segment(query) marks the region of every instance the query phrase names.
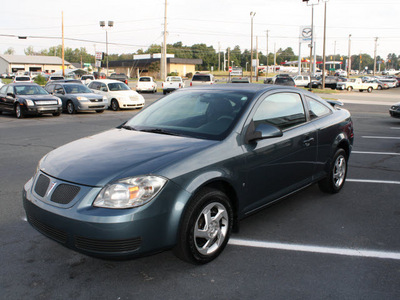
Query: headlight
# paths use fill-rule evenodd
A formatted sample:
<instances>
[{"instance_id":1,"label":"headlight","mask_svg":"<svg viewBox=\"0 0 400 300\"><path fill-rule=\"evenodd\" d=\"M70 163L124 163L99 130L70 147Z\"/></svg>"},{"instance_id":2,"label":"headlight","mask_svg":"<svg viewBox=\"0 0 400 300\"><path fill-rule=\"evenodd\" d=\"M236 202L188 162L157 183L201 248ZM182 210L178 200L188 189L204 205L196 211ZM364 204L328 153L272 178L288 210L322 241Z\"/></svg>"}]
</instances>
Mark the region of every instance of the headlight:
<instances>
[{"instance_id":1,"label":"headlight","mask_svg":"<svg viewBox=\"0 0 400 300\"><path fill-rule=\"evenodd\" d=\"M26 101L27 106L34 106L35 105L33 101L29 99L24 100Z\"/></svg>"},{"instance_id":2,"label":"headlight","mask_svg":"<svg viewBox=\"0 0 400 300\"><path fill-rule=\"evenodd\" d=\"M156 176L141 176L130 178L122 179L116 182L106 185L100 192L93 203L93 206L107 208L120 209L137 207L145 204L151 201L155 197L165 184L168 181L164 178Z\"/></svg>"},{"instance_id":3,"label":"headlight","mask_svg":"<svg viewBox=\"0 0 400 300\"><path fill-rule=\"evenodd\" d=\"M62 100L59 98L57 98L58 105L62 105Z\"/></svg>"},{"instance_id":4,"label":"headlight","mask_svg":"<svg viewBox=\"0 0 400 300\"><path fill-rule=\"evenodd\" d=\"M77 100L82 101L88 101L90 100L86 97L77 97Z\"/></svg>"},{"instance_id":5,"label":"headlight","mask_svg":"<svg viewBox=\"0 0 400 300\"><path fill-rule=\"evenodd\" d=\"M108 100L106 96L103 96L103 102L108 102Z\"/></svg>"}]
</instances>

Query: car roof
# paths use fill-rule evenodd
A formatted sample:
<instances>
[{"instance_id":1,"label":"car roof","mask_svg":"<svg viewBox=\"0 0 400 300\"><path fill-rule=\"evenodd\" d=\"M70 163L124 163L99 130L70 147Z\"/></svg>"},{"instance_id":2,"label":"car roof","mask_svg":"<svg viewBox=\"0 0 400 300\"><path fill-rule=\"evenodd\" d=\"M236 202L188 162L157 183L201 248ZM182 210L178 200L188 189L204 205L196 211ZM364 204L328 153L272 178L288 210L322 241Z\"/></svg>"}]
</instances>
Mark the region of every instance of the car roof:
<instances>
[{"instance_id":1,"label":"car roof","mask_svg":"<svg viewBox=\"0 0 400 300\"><path fill-rule=\"evenodd\" d=\"M118 80L108 79L95 79L97 80L93 80L91 83L95 82L99 82L107 84L110 83L124 83Z\"/></svg>"},{"instance_id":2,"label":"car roof","mask_svg":"<svg viewBox=\"0 0 400 300\"><path fill-rule=\"evenodd\" d=\"M39 86L38 84L31 82L14 82L7 85L19 86L22 85L32 85Z\"/></svg>"}]
</instances>

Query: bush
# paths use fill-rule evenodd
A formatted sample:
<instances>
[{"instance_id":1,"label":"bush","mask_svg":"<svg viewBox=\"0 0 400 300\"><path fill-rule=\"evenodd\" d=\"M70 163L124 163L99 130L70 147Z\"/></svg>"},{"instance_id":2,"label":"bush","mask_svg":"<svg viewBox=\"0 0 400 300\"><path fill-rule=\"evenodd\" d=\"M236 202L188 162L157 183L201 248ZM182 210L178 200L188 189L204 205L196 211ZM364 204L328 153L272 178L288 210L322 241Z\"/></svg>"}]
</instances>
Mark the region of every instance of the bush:
<instances>
[{"instance_id":1,"label":"bush","mask_svg":"<svg viewBox=\"0 0 400 300\"><path fill-rule=\"evenodd\" d=\"M187 73L186 76L188 78L192 78L193 77L193 73L189 72L191 73Z\"/></svg>"},{"instance_id":2,"label":"bush","mask_svg":"<svg viewBox=\"0 0 400 300\"><path fill-rule=\"evenodd\" d=\"M172 73L168 73L167 76L178 76L180 75L176 72L170 72Z\"/></svg>"},{"instance_id":3,"label":"bush","mask_svg":"<svg viewBox=\"0 0 400 300\"><path fill-rule=\"evenodd\" d=\"M34 82L42 86L44 86L47 82L46 78L44 76L40 75L39 75L35 77Z\"/></svg>"}]
</instances>

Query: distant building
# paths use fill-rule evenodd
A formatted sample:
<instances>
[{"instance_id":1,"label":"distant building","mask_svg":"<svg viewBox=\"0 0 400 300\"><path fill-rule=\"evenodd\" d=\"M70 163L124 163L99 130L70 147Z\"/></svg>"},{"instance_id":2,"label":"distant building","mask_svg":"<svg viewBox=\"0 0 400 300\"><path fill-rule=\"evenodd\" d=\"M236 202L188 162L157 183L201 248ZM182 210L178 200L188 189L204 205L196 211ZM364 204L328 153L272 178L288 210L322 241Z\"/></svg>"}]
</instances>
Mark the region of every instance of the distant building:
<instances>
[{"instance_id":1,"label":"distant building","mask_svg":"<svg viewBox=\"0 0 400 300\"><path fill-rule=\"evenodd\" d=\"M62 70L62 60L60 57L52 56L36 56L14 55L0 55L0 73L8 73L27 72L25 71L34 72L42 72L52 73L59 70ZM65 68L69 69L74 67L68 62L64 61Z\"/></svg>"},{"instance_id":2,"label":"distant building","mask_svg":"<svg viewBox=\"0 0 400 300\"><path fill-rule=\"evenodd\" d=\"M148 54L144 55L135 55L133 60L129 60L113 61L109 61L109 69L113 69L114 72L119 73L123 73L130 77L145 76L152 76L156 78L160 78L159 64L160 62L160 56L156 54ZM189 73L194 74L196 65L200 65L203 63L202 59L191 59L183 58L167 57L167 74L172 73L177 73L178 76L185 77Z\"/></svg>"}]
</instances>

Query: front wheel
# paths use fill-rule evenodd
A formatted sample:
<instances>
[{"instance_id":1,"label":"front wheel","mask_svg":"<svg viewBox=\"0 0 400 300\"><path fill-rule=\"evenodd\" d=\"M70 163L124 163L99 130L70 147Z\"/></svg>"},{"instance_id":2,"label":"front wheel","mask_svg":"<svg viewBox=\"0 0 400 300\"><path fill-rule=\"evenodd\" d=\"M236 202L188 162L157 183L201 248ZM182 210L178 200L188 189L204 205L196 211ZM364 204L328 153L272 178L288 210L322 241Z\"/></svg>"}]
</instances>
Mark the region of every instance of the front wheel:
<instances>
[{"instance_id":1,"label":"front wheel","mask_svg":"<svg viewBox=\"0 0 400 300\"><path fill-rule=\"evenodd\" d=\"M346 89L349 91L352 91L353 89L354 88L350 86Z\"/></svg>"},{"instance_id":2,"label":"front wheel","mask_svg":"<svg viewBox=\"0 0 400 300\"><path fill-rule=\"evenodd\" d=\"M346 152L342 149L338 149L336 152L330 165L327 177L319 182L319 187L323 192L332 193L338 193L343 187L346 179L347 173L347 163L348 157Z\"/></svg>"},{"instance_id":3,"label":"front wheel","mask_svg":"<svg viewBox=\"0 0 400 300\"><path fill-rule=\"evenodd\" d=\"M367 91L369 92L367 93L371 93L373 89L372 87L368 87Z\"/></svg>"},{"instance_id":4,"label":"front wheel","mask_svg":"<svg viewBox=\"0 0 400 300\"><path fill-rule=\"evenodd\" d=\"M117 100L113 99L111 102L111 109L114 111L118 111L119 109L119 105Z\"/></svg>"},{"instance_id":5,"label":"front wheel","mask_svg":"<svg viewBox=\"0 0 400 300\"><path fill-rule=\"evenodd\" d=\"M75 114L76 112L76 110L74 104L71 102L73 101L69 101L67 104L66 108L69 115L70 114Z\"/></svg>"},{"instance_id":6,"label":"front wheel","mask_svg":"<svg viewBox=\"0 0 400 300\"><path fill-rule=\"evenodd\" d=\"M15 107L15 114L18 119L24 118L25 114L21 106L21 104L20 106L17 102L17 105Z\"/></svg>"},{"instance_id":7,"label":"front wheel","mask_svg":"<svg viewBox=\"0 0 400 300\"><path fill-rule=\"evenodd\" d=\"M195 264L204 264L209 262L218 257L225 247L228 241L232 229L233 219L233 211L229 200L225 194L218 190L207 188L199 192L188 205L183 217L178 238L178 242L174 249L175 255L185 261Z\"/></svg>"}]
</instances>

